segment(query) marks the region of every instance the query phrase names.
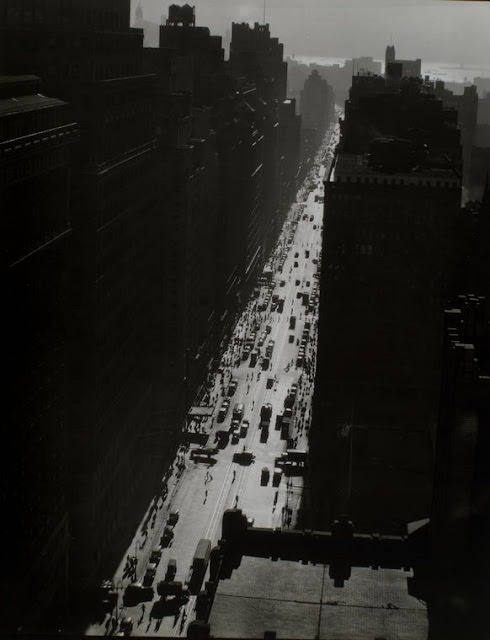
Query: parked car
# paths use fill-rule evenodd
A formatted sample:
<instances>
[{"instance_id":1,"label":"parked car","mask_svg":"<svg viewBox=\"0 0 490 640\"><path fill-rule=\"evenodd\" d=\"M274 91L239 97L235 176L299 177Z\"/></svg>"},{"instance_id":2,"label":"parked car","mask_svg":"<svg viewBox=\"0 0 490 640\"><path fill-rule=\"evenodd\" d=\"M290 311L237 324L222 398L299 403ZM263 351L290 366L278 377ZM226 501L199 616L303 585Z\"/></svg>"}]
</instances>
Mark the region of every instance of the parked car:
<instances>
[{"instance_id":1,"label":"parked car","mask_svg":"<svg viewBox=\"0 0 490 640\"><path fill-rule=\"evenodd\" d=\"M120 624L120 629L124 636L128 636L131 634L133 627L133 622L131 617L124 617Z\"/></svg>"},{"instance_id":2,"label":"parked car","mask_svg":"<svg viewBox=\"0 0 490 640\"><path fill-rule=\"evenodd\" d=\"M150 563L158 564L160 560L162 555L162 551L160 547L155 547L152 551L150 557Z\"/></svg>"},{"instance_id":3,"label":"parked car","mask_svg":"<svg viewBox=\"0 0 490 640\"><path fill-rule=\"evenodd\" d=\"M280 483L282 476L282 469L276 467L274 470L272 482L273 487L278 487Z\"/></svg>"},{"instance_id":4,"label":"parked car","mask_svg":"<svg viewBox=\"0 0 490 640\"><path fill-rule=\"evenodd\" d=\"M169 514L167 521L169 525L173 526L178 522L179 518L179 511L177 510L175 511L171 511Z\"/></svg>"}]
</instances>

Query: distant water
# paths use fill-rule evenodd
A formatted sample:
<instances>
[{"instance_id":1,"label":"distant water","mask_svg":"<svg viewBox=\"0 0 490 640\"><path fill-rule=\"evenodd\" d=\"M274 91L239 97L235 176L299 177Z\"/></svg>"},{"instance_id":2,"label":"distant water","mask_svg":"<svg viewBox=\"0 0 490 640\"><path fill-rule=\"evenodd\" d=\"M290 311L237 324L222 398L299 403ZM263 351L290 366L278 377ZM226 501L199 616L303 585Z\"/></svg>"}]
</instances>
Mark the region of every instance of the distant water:
<instances>
[{"instance_id":1,"label":"distant water","mask_svg":"<svg viewBox=\"0 0 490 640\"><path fill-rule=\"evenodd\" d=\"M428 75L433 79L440 79L446 82L472 82L475 77L485 77L490 78L490 66L462 65L457 65L453 63L431 62L426 62L422 61L422 75ZM336 64L343 66L347 58L296 56L295 55L294 59L303 64L314 64L330 66Z\"/></svg>"}]
</instances>

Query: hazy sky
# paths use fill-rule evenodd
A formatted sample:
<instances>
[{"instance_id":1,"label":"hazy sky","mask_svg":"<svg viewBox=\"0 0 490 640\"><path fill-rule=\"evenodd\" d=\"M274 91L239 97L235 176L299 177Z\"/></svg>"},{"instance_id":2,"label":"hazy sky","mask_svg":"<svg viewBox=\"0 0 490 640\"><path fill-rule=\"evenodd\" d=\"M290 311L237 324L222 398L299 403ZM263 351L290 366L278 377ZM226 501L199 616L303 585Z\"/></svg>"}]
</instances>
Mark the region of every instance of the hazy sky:
<instances>
[{"instance_id":1,"label":"hazy sky","mask_svg":"<svg viewBox=\"0 0 490 640\"><path fill-rule=\"evenodd\" d=\"M365 55L380 59L384 58L384 49L392 37L398 58L421 58L426 61L451 62L490 66L490 2L455 0L266 0L266 22L270 24L272 34L284 43L286 54L334 57L351 57ZM196 6L196 23L210 28L212 34L223 35L232 22L263 22L263 0L190 0L189 4ZM171 1L149 0L132 0L133 12L140 1L146 19L158 22L162 14L167 15Z\"/></svg>"}]
</instances>

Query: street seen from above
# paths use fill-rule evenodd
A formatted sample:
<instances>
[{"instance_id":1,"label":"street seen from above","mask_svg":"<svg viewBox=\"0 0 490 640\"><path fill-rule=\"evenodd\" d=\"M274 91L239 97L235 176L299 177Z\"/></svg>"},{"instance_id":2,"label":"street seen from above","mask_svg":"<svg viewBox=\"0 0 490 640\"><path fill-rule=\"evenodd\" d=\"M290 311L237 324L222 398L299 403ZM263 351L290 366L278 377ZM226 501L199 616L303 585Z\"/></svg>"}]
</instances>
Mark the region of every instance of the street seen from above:
<instances>
[{"instance_id":1,"label":"street seen from above","mask_svg":"<svg viewBox=\"0 0 490 640\"><path fill-rule=\"evenodd\" d=\"M196 593L205 581L209 550L220 540L222 516L226 509L240 508L254 526L294 528L303 497L304 473L315 369L323 208L323 181L329 169L338 139L338 126L331 125L285 222L277 244L264 269L253 295L240 315L229 343L225 345L218 371L211 371L201 393L188 417L185 436L189 442L181 446L173 465L163 480L161 494L155 496L114 576L105 585L114 596L106 610L87 629L87 635L181 636L195 616ZM204 561L203 570L197 573L195 557L199 542L204 539L210 543L200 543Z\"/></svg>"}]
</instances>

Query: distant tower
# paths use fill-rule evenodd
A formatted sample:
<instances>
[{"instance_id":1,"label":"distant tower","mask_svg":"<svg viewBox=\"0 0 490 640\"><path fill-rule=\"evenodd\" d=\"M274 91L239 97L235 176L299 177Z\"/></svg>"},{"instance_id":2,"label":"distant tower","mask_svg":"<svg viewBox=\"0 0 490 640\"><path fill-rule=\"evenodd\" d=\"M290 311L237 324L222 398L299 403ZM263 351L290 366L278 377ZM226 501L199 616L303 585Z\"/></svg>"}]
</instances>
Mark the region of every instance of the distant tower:
<instances>
[{"instance_id":1,"label":"distant tower","mask_svg":"<svg viewBox=\"0 0 490 640\"><path fill-rule=\"evenodd\" d=\"M385 75L386 73L388 63L393 62L395 62L395 49L394 45L391 44L386 47L385 56Z\"/></svg>"},{"instance_id":2,"label":"distant tower","mask_svg":"<svg viewBox=\"0 0 490 640\"><path fill-rule=\"evenodd\" d=\"M135 16L135 21L136 23L140 23L143 19L143 12L141 4L141 2L140 0L136 9Z\"/></svg>"}]
</instances>

